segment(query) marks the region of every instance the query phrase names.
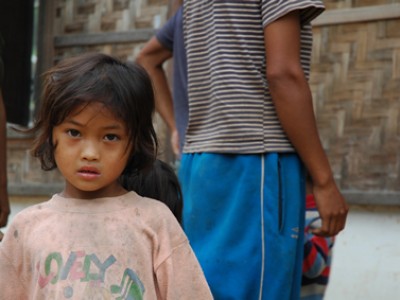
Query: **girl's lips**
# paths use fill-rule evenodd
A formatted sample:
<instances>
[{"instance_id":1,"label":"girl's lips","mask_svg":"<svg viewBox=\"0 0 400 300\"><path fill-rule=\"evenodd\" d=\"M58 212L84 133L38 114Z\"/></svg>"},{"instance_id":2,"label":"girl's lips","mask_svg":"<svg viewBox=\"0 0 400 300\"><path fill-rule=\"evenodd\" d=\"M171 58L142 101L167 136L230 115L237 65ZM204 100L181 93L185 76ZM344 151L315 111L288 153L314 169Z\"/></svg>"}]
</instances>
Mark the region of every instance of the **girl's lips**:
<instances>
[{"instance_id":1,"label":"girl's lips","mask_svg":"<svg viewBox=\"0 0 400 300\"><path fill-rule=\"evenodd\" d=\"M94 179L100 176L100 172L97 168L91 167L84 167L78 170L78 175L83 178L88 179Z\"/></svg>"},{"instance_id":2,"label":"girl's lips","mask_svg":"<svg viewBox=\"0 0 400 300\"><path fill-rule=\"evenodd\" d=\"M100 173L98 169L96 167L86 166L81 168L80 168L78 172L91 173Z\"/></svg>"}]
</instances>

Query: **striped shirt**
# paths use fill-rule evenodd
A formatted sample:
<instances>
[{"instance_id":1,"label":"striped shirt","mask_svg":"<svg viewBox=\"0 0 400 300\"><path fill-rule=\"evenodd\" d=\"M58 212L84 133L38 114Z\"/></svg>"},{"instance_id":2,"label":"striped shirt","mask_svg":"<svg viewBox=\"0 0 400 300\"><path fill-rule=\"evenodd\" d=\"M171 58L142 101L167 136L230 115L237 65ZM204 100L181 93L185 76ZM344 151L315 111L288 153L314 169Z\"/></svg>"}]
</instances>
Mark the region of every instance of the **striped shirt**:
<instances>
[{"instance_id":1,"label":"striped shirt","mask_svg":"<svg viewBox=\"0 0 400 300\"><path fill-rule=\"evenodd\" d=\"M272 152L290 152L294 151L280 124L270 94L266 77L266 65L263 28L280 17L294 10L300 10L301 22L301 61L305 74L309 77L312 42L312 35L310 21L321 13L325 9L321 0L272 0L268 1L262 0L232 1L184 0L184 33L188 64L189 123L186 134L186 143L183 151L187 153L201 152L234 153L242 154Z\"/></svg>"}]
</instances>

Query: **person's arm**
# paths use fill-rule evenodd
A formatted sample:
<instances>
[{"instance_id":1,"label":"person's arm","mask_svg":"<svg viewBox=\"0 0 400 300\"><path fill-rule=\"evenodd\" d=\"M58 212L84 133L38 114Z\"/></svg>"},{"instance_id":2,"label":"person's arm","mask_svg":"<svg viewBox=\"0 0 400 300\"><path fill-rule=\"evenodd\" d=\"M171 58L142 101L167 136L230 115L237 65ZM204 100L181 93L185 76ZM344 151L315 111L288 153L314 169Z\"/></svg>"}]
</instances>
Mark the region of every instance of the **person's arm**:
<instances>
[{"instance_id":1,"label":"person's arm","mask_svg":"<svg viewBox=\"0 0 400 300\"><path fill-rule=\"evenodd\" d=\"M172 58L172 52L161 44L155 36L147 42L137 57L137 62L145 68L153 82L155 91L156 109L168 126L171 132L171 142L173 151L177 156L179 153L179 146L178 133L176 127L173 109L173 103L171 91L169 87L166 75L163 67L163 63Z\"/></svg>"},{"instance_id":2,"label":"person's arm","mask_svg":"<svg viewBox=\"0 0 400 300\"><path fill-rule=\"evenodd\" d=\"M270 90L278 116L284 130L309 172L313 182L313 191L322 221L322 227L314 230L314 234L326 236L334 236L344 228L348 211L348 207L334 180L332 171L327 157L320 141L313 109L311 92L300 62L300 24L299 13L294 11L264 27L264 34L267 62L267 78Z\"/></svg>"},{"instance_id":3,"label":"person's arm","mask_svg":"<svg viewBox=\"0 0 400 300\"><path fill-rule=\"evenodd\" d=\"M1 88L0 91L0 227L6 226L8 221L8 217L10 213L10 208L8 195L7 182L7 163L6 159L7 145L6 122L6 115Z\"/></svg>"}]
</instances>

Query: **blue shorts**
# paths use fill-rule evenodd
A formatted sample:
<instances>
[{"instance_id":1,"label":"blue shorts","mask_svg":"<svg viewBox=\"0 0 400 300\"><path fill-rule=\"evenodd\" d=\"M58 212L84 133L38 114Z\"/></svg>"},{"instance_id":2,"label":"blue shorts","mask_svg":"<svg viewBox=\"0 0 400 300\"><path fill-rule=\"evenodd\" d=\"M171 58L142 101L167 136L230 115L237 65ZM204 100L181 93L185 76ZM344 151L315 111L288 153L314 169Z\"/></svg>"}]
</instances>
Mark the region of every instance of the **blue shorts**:
<instances>
[{"instance_id":1,"label":"blue shorts","mask_svg":"<svg viewBox=\"0 0 400 300\"><path fill-rule=\"evenodd\" d=\"M238 299L242 300L263 299L274 300L299 299L300 292L303 252L303 241L305 198L305 179L303 166L296 154L275 153L248 155L214 154L207 153L183 154L179 172L179 176L183 190L184 207L183 212L183 227L203 269L215 299Z\"/></svg>"}]
</instances>

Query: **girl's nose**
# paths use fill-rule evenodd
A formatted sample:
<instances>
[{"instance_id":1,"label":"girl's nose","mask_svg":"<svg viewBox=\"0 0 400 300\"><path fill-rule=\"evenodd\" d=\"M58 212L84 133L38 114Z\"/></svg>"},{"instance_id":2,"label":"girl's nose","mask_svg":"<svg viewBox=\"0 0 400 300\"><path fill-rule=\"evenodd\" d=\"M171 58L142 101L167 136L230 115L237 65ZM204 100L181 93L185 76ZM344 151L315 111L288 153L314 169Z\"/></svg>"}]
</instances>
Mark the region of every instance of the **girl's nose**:
<instances>
[{"instance_id":1,"label":"girl's nose","mask_svg":"<svg viewBox=\"0 0 400 300\"><path fill-rule=\"evenodd\" d=\"M99 153L99 149L97 143L93 141L89 141L89 140L84 143L82 151L82 158L88 160L98 160L100 156Z\"/></svg>"}]
</instances>

